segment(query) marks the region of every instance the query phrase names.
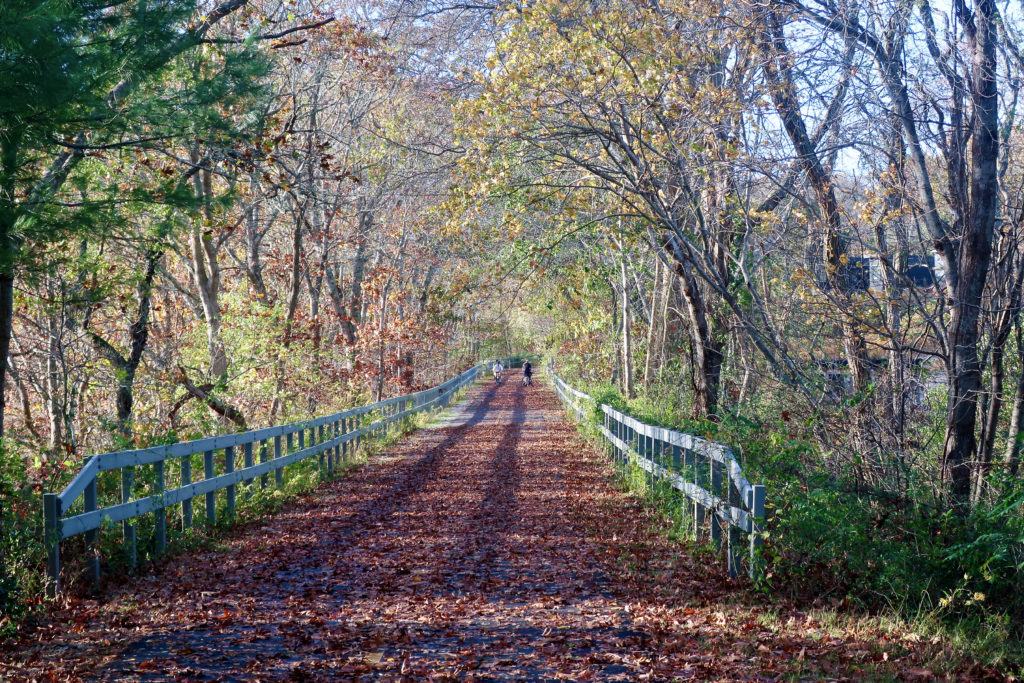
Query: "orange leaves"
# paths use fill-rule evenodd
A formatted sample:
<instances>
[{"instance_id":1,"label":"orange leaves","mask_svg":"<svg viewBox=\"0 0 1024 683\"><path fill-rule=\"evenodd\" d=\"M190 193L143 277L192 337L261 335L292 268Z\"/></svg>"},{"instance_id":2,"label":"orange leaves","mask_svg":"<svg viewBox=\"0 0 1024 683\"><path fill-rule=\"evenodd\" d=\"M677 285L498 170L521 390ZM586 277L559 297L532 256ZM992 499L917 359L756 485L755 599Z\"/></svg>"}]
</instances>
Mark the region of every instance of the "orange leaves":
<instances>
[{"instance_id":1,"label":"orange leaves","mask_svg":"<svg viewBox=\"0 0 1024 683\"><path fill-rule=\"evenodd\" d=\"M668 538L664 515L618 489L605 464L579 437L548 388L509 383L476 387L470 403L452 419L398 444L348 478L331 482L283 511L226 538L225 547L176 557L154 574L136 579L99 603L77 602L54 612L38 631L0 645L0 678L44 678L53 669L71 678L127 679L139 671L185 679L336 680L362 676L401 680L756 680L887 677L926 678L932 674L913 646L867 632L851 633L823 625L791 605L758 606L765 598L726 578L687 543Z\"/></svg>"}]
</instances>

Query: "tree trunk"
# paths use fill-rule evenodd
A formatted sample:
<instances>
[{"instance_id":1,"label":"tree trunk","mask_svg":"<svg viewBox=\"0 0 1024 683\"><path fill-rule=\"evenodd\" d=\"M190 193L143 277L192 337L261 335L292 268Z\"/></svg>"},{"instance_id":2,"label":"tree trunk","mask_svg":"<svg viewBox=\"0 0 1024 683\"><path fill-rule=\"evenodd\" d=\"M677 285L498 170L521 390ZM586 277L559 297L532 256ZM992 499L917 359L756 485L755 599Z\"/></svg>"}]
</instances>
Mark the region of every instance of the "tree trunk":
<instances>
[{"instance_id":1,"label":"tree trunk","mask_svg":"<svg viewBox=\"0 0 1024 683\"><path fill-rule=\"evenodd\" d=\"M709 317L705 299L692 272L684 266L677 264L676 273L679 278L683 297L690 320L690 333L693 358L694 396L691 413L696 418L713 418L717 410L722 367L724 359L724 339L719 338Z\"/></svg>"},{"instance_id":2,"label":"tree trunk","mask_svg":"<svg viewBox=\"0 0 1024 683\"><path fill-rule=\"evenodd\" d=\"M304 207L294 221L292 236L292 262L290 271L288 300L286 306L286 312L282 334L282 346L284 351L278 359L276 369L275 393L270 410L270 416L272 420L284 409L284 399L286 364L286 357L292 341L292 328L300 297L302 277L301 272L302 233Z\"/></svg>"},{"instance_id":3,"label":"tree trunk","mask_svg":"<svg viewBox=\"0 0 1024 683\"><path fill-rule=\"evenodd\" d=\"M321 291L324 279L322 265L319 275L315 278L311 276L309 268L305 269L305 277L309 302L309 308L310 320L313 326L313 365L315 370L320 368L320 356L322 336L322 327L320 307Z\"/></svg>"},{"instance_id":4,"label":"tree trunk","mask_svg":"<svg viewBox=\"0 0 1024 683\"><path fill-rule=\"evenodd\" d=\"M903 348L902 321L900 301L903 290L902 277L908 266L909 249L904 214L904 172L906 152L899 126L898 117L894 111L889 117L890 134L887 144L890 162L882 179L885 190L883 203L884 213L875 226L875 235L881 269L882 283L885 293L885 312L890 346L887 373L891 394L886 407L895 442L895 450L900 463L899 481L904 479L904 439L906 428L906 404L907 400L906 359ZM901 24L889 32L889 50L902 52L904 32ZM889 231L895 232L895 256L890 256Z\"/></svg>"},{"instance_id":5,"label":"tree trunk","mask_svg":"<svg viewBox=\"0 0 1024 683\"><path fill-rule=\"evenodd\" d=\"M623 374L622 379L624 396L629 399L634 398L631 325L630 296L630 283L627 270L625 253L620 243L620 270L622 294L622 326Z\"/></svg>"},{"instance_id":6,"label":"tree trunk","mask_svg":"<svg viewBox=\"0 0 1024 683\"><path fill-rule=\"evenodd\" d=\"M763 62L764 72L771 83L770 94L788 137L797 154L799 163L814 194L821 216L823 252L821 258L831 294L841 299L847 296L848 283L843 275L843 246L841 238L841 219L831 174L823 165L808 132L795 94L796 90L791 73L792 55L786 44L781 19L776 11L768 11L762 17L765 27L760 36L760 46L767 58ZM870 365L865 341L855 324L844 314L840 325L846 359L851 373L854 393L860 397L866 393L870 383ZM855 409L853 430L857 440L863 439L868 402L861 400Z\"/></svg>"},{"instance_id":7,"label":"tree trunk","mask_svg":"<svg viewBox=\"0 0 1024 683\"><path fill-rule=\"evenodd\" d=\"M240 431L246 431L247 425L244 416L239 410L209 393L205 388L196 386L187 376L183 368L178 367L178 382L190 395L204 403L217 414L236 425Z\"/></svg>"},{"instance_id":8,"label":"tree trunk","mask_svg":"<svg viewBox=\"0 0 1024 683\"><path fill-rule=\"evenodd\" d=\"M993 0L978 0L974 14L975 26L970 35L973 50L972 87L973 120L971 162L971 202L960 251L959 272L949 333L949 345L952 351L953 371L949 389L948 416L944 456L951 478L951 492L954 503L964 512L968 506L971 486L971 460L976 452L977 399L982 383L982 367L978 355L980 314L991 254L998 200L997 160L999 152L996 47L996 9Z\"/></svg>"},{"instance_id":9,"label":"tree trunk","mask_svg":"<svg viewBox=\"0 0 1024 683\"><path fill-rule=\"evenodd\" d=\"M13 359L9 354L8 359L7 370L11 379L18 390L23 415L23 419L26 428L33 437L38 440L40 436L33 423L32 408L28 393L23 380L18 372L17 367L13 361Z\"/></svg>"},{"instance_id":10,"label":"tree trunk","mask_svg":"<svg viewBox=\"0 0 1024 683\"><path fill-rule=\"evenodd\" d=\"M1022 434L1022 428L1024 428L1024 369L1021 369L1017 378L1015 396L1011 415L1011 419L1004 456L1004 464L1007 471L1011 476L1016 476L1019 464ZM1021 329L1021 324L1019 319L1015 325L1017 346L1018 350L1024 348L1024 336Z\"/></svg>"},{"instance_id":11,"label":"tree trunk","mask_svg":"<svg viewBox=\"0 0 1024 683\"><path fill-rule=\"evenodd\" d=\"M8 232L0 235L0 248L3 252L0 256L3 260L0 264L0 355L5 361L9 356L13 317L13 295L14 287L13 264L15 254L7 249L7 244L11 241L7 238ZM0 477L0 580L7 579L6 554L7 531L4 523L5 519L6 497L14 494L6 488L5 477ZM6 451L4 418L6 405L6 385L7 363L0 364L0 447L4 452L0 453L0 457L5 458L9 457Z\"/></svg>"},{"instance_id":12,"label":"tree trunk","mask_svg":"<svg viewBox=\"0 0 1024 683\"><path fill-rule=\"evenodd\" d=\"M660 319L659 335L656 343L657 353L656 360L658 372L658 380L661 381L667 361L667 345L669 337L669 303L672 297L674 280L666 264L662 274L662 295L661 306L659 315Z\"/></svg>"},{"instance_id":13,"label":"tree trunk","mask_svg":"<svg viewBox=\"0 0 1024 683\"><path fill-rule=\"evenodd\" d=\"M59 336L63 327L62 322L57 315L49 315L47 322L48 347L45 361L46 371L45 376L46 398L45 404L49 430L48 449L51 454L58 456L64 445L63 423L64 425L62 393L64 393L59 361L62 355Z\"/></svg>"},{"instance_id":14,"label":"tree trunk","mask_svg":"<svg viewBox=\"0 0 1024 683\"><path fill-rule=\"evenodd\" d=\"M245 208L246 240L245 271L247 277L261 304L269 307L271 303L263 276L263 265L261 259L261 244L267 229L261 228L260 203L261 199L255 199ZM259 182L254 175L250 179L250 190L255 197L259 192ZM268 220L268 224L273 224L273 216Z\"/></svg>"},{"instance_id":15,"label":"tree trunk","mask_svg":"<svg viewBox=\"0 0 1024 683\"><path fill-rule=\"evenodd\" d=\"M390 277L389 282L382 290L380 298L380 304L378 316L378 345L377 349L378 353L378 378L376 394L376 401L380 401L384 399L385 377L385 363L386 341L385 337L386 329L387 301L389 291Z\"/></svg>"},{"instance_id":16,"label":"tree trunk","mask_svg":"<svg viewBox=\"0 0 1024 683\"><path fill-rule=\"evenodd\" d=\"M219 307L220 271L218 258L212 237L198 225L194 225L191 236L191 268L201 302L207 329L209 365L209 373L215 380L222 381L226 380L228 369L227 356L221 340L221 312ZM212 194L212 177L210 171L204 168L193 176L194 194L203 204L202 216L207 224L212 223L213 218L211 210ZM194 149L191 153L192 163L197 164L201 161L198 152Z\"/></svg>"},{"instance_id":17,"label":"tree trunk","mask_svg":"<svg viewBox=\"0 0 1024 683\"><path fill-rule=\"evenodd\" d=\"M619 320L618 292L614 280L609 280L609 284L611 293L612 317L612 342L614 351L613 358L612 372L610 382L612 387L618 386L621 373L622 358L620 342L621 338Z\"/></svg>"},{"instance_id":18,"label":"tree trunk","mask_svg":"<svg viewBox=\"0 0 1024 683\"><path fill-rule=\"evenodd\" d=\"M349 346L356 343L358 332L358 325L362 319L362 283L368 258L368 252L369 234L374 218L373 212L365 209L365 200L361 197L358 203L359 209L356 239L356 251L352 263L352 280L349 297L347 317L342 320L342 331Z\"/></svg>"},{"instance_id":19,"label":"tree trunk","mask_svg":"<svg viewBox=\"0 0 1024 683\"><path fill-rule=\"evenodd\" d=\"M655 258L655 272L650 305L651 317L648 331L643 381L644 388L649 389L653 376L655 360L657 354L656 343L661 337L660 331L664 326L665 322L660 312L662 307L661 302L665 297L662 291L663 267L661 258Z\"/></svg>"},{"instance_id":20,"label":"tree trunk","mask_svg":"<svg viewBox=\"0 0 1024 683\"><path fill-rule=\"evenodd\" d=\"M16 181L19 171L19 152L22 132L18 129L0 130L0 450L0 458L7 459L8 455L5 440L5 413L7 400L6 381L14 315L13 298L15 279L15 271L21 248L21 241L16 232L18 196L16 190ZM14 493L6 488L6 477L0 476L0 583L7 579L6 547L7 533L4 523L6 516L6 498Z\"/></svg>"},{"instance_id":21,"label":"tree trunk","mask_svg":"<svg viewBox=\"0 0 1024 683\"><path fill-rule=\"evenodd\" d=\"M992 348L990 387L987 409L983 412L984 418L979 449L977 469L974 475L974 483L971 497L972 505L976 505L981 499L984 494L986 479L991 470L995 434L1003 402L1004 366L1004 346L1000 344Z\"/></svg>"},{"instance_id":22,"label":"tree trunk","mask_svg":"<svg viewBox=\"0 0 1024 683\"><path fill-rule=\"evenodd\" d=\"M161 249L148 252L146 270L137 290L137 300L138 308L135 320L129 328L129 351L126 358L113 345L93 331L87 329L86 333L97 352L107 360L116 379L117 384L115 401L117 414L116 425L119 432L127 438L133 434L132 421L134 402L134 380L148 343L153 284L163 252Z\"/></svg>"}]
</instances>

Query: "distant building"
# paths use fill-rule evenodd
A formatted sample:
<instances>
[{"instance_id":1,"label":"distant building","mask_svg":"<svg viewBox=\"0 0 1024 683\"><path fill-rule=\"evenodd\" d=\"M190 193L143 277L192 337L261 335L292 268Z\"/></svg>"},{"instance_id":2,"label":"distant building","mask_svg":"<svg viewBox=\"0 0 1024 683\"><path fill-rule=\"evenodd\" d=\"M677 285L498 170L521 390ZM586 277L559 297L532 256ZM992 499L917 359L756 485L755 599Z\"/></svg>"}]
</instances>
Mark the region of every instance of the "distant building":
<instances>
[{"instance_id":1,"label":"distant building","mask_svg":"<svg viewBox=\"0 0 1024 683\"><path fill-rule=\"evenodd\" d=\"M929 255L924 257L916 255L910 255L908 258L908 266L905 274L912 284L919 287L930 287L938 284L937 278L941 275L936 267L936 260L934 255Z\"/></svg>"},{"instance_id":2,"label":"distant building","mask_svg":"<svg viewBox=\"0 0 1024 683\"><path fill-rule=\"evenodd\" d=\"M845 294L863 293L869 291L881 292L884 288L883 281L884 266L881 259L875 255L866 256L850 256L845 264L839 267L837 279ZM937 267L935 255L908 255L907 266L903 273L905 279L897 284L926 288L938 286L943 272ZM831 291L831 283L824 271L819 271L819 286L825 291Z\"/></svg>"},{"instance_id":3,"label":"distant building","mask_svg":"<svg viewBox=\"0 0 1024 683\"><path fill-rule=\"evenodd\" d=\"M911 406L923 406L930 391L940 389L945 391L948 380L945 370L940 361L932 357L917 356L907 358L905 381L906 396ZM847 360L843 358L820 358L813 361L824 381L821 399L824 403L833 404L853 394L853 383ZM870 367L869 371L874 381L878 381L890 362L887 357L869 358Z\"/></svg>"},{"instance_id":4,"label":"distant building","mask_svg":"<svg viewBox=\"0 0 1024 683\"><path fill-rule=\"evenodd\" d=\"M849 294L866 291L872 283L872 257L849 257L848 262L839 268L839 280L842 284L845 292Z\"/></svg>"}]
</instances>

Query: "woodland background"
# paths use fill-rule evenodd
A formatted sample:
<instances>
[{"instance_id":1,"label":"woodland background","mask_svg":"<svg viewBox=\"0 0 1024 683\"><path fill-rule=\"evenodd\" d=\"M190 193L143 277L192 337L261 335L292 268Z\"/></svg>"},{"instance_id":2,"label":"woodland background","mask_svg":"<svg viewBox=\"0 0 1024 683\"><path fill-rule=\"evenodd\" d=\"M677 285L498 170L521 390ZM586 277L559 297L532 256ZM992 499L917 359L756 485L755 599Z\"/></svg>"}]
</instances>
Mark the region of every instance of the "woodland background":
<instances>
[{"instance_id":1,"label":"woodland background","mask_svg":"<svg viewBox=\"0 0 1024 683\"><path fill-rule=\"evenodd\" d=\"M934 6L927 0L765 0L458 3L439 0L145 2L7 0L0 8L0 351L7 359L0 371L0 627L12 629L38 606L41 586L40 492L60 490L89 454L295 420L435 384L483 358L528 351L545 353L578 385L643 418L693 431L736 446L750 479L770 486L767 591L929 619L972 636L998 658L1024 628L1024 492L1019 467L1024 415L1024 249L1024 173L1018 104L1023 68L1020 7L988 0Z\"/></svg>"}]
</instances>

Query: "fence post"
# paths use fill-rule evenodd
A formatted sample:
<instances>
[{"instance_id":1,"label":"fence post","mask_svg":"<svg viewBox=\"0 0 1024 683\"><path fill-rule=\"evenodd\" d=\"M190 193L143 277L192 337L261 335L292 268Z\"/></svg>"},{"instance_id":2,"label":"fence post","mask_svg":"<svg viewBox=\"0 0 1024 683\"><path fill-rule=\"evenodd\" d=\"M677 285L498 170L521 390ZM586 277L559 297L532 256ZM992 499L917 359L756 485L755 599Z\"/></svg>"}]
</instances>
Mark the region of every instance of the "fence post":
<instances>
[{"instance_id":1,"label":"fence post","mask_svg":"<svg viewBox=\"0 0 1024 683\"><path fill-rule=\"evenodd\" d=\"M44 540L47 550L48 559L47 564L47 574L49 579L46 592L49 598L54 598L60 594L60 526L61 506L58 494L45 493L43 497L44 509Z\"/></svg>"},{"instance_id":2,"label":"fence post","mask_svg":"<svg viewBox=\"0 0 1024 683\"><path fill-rule=\"evenodd\" d=\"M740 566L740 529L734 524L730 522L728 529L728 565L730 577L735 578L739 576ZM728 499L730 507L739 507L742 503L739 492L730 473L727 480Z\"/></svg>"},{"instance_id":3,"label":"fence post","mask_svg":"<svg viewBox=\"0 0 1024 683\"><path fill-rule=\"evenodd\" d=\"M621 416L616 418L619 425L620 435L620 439L622 442L622 456L623 464L628 465L630 461L629 447L630 445L630 437L629 430L625 423L622 421Z\"/></svg>"},{"instance_id":4,"label":"fence post","mask_svg":"<svg viewBox=\"0 0 1024 683\"><path fill-rule=\"evenodd\" d=\"M611 434L610 425L610 419L608 414L602 411L602 421L604 429L602 436L606 444L606 455L614 461L616 460L615 453L614 444L607 434Z\"/></svg>"},{"instance_id":5,"label":"fence post","mask_svg":"<svg viewBox=\"0 0 1024 683\"><path fill-rule=\"evenodd\" d=\"M656 477L654 465L655 461L654 450L654 441L653 437L647 434L646 428L642 436L643 457L647 462L648 468L649 486L651 494L653 495L656 481Z\"/></svg>"},{"instance_id":6,"label":"fence post","mask_svg":"<svg viewBox=\"0 0 1024 683\"><path fill-rule=\"evenodd\" d=\"M254 465L254 455L253 451L254 445L251 441L244 444L243 450L244 456L244 467L248 469ZM247 475L244 498L248 500L252 497L251 486L252 477Z\"/></svg>"},{"instance_id":7,"label":"fence post","mask_svg":"<svg viewBox=\"0 0 1024 683\"><path fill-rule=\"evenodd\" d=\"M607 444L607 453L612 462L614 463L618 462L618 451L615 446L615 442L611 438L615 434L614 429L611 423L611 416L601 410L601 414L604 418L604 428L607 433L604 438L604 439Z\"/></svg>"},{"instance_id":8,"label":"fence post","mask_svg":"<svg viewBox=\"0 0 1024 683\"><path fill-rule=\"evenodd\" d=\"M642 464L646 464L647 457L646 453L647 439L646 435L641 432L634 429L635 435L635 449ZM645 467L644 472L645 484L648 494L651 494L652 472Z\"/></svg>"},{"instance_id":9,"label":"fence post","mask_svg":"<svg viewBox=\"0 0 1024 683\"><path fill-rule=\"evenodd\" d=\"M658 472L658 478L665 480L664 465L664 448L665 444L664 437L664 428L658 427L655 432L654 443L654 458L659 469Z\"/></svg>"},{"instance_id":10,"label":"fence post","mask_svg":"<svg viewBox=\"0 0 1024 683\"><path fill-rule=\"evenodd\" d=\"M206 493L206 515L208 524L213 525L216 523L215 491L210 491ZM207 481L215 476L214 471L214 451L204 451L204 477Z\"/></svg>"},{"instance_id":11,"label":"fence post","mask_svg":"<svg viewBox=\"0 0 1024 683\"><path fill-rule=\"evenodd\" d=\"M702 468L698 451L692 448L695 444L691 441L691 448L685 450L684 455L684 466L688 468L688 473L694 485L703 488L702 483ZM693 504L694 538L698 540L702 539L705 517L705 507L698 501L694 499Z\"/></svg>"},{"instance_id":12,"label":"fence post","mask_svg":"<svg viewBox=\"0 0 1024 683\"><path fill-rule=\"evenodd\" d=\"M261 464L267 463L269 460L269 449L267 440L265 439L260 442L259 459ZM261 489L266 489L269 482L269 473L264 473L260 478L260 483Z\"/></svg>"},{"instance_id":13,"label":"fence post","mask_svg":"<svg viewBox=\"0 0 1024 683\"><path fill-rule=\"evenodd\" d=\"M100 579L100 561L98 544L97 543L98 531L94 529L86 532L85 536L86 550L88 557L89 572L93 581L94 585L98 587ZM84 493L84 512L94 512L97 508L97 488L96 475L86 487Z\"/></svg>"},{"instance_id":14,"label":"fence post","mask_svg":"<svg viewBox=\"0 0 1024 683\"><path fill-rule=\"evenodd\" d=\"M236 488L234 484L231 484L226 487L226 514L230 520L235 516L235 498ZM224 449L225 475L234 472L235 451L234 446L229 446Z\"/></svg>"},{"instance_id":15,"label":"fence post","mask_svg":"<svg viewBox=\"0 0 1024 683\"><path fill-rule=\"evenodd\" d=\"M660 428L651 428L651 434L648 438L649 450L649 458L651 465L652 485L657 484L661 478L661 474L657 468L660 464L660 457L659 450L660 446L658 437L656 436Z\"/></svg>"},{"instance_id":16,"label":"fence post","mask_svg":"<svg viewBox=\"0 0 1024 683\"><path fill-rule=\"evenodd\" d=\"M334 473L335 455L336 443L327 449L327 467L329 476L333 476ZM337 438L337 421L331 422L331 427L329 433L333 435L332 440Z\"/></svg>"},{"instance_id":17,"label":"fence post","mask_svg":"<svg viewBox=\"0 0 1024 683\"><path fill-rule=\"evenodd\" d=\"M349 453L349 441L347 440L341 444L341 461L344 462L348 459ZM341 421L341 427L342 435L346 435L350 432L349 425L349 418L343 418Z\"/></svg>"},{"instance_id":18,"label":"fence post","mask_svg":"<svg viewBox=\"0 0 1024 683\"><path fill-rule=\"evenodd\" d=\"M638 465L642 466L642 461L644 458L643 450L641 443L642 435L630 424L629 429L631 433L631 437L630 441L637 460ZM649 493L649 486L647 483L648 478L650 474L644 467L643 471L643 475L646 489L648 489L645 493Z\"/></svg>"},{"instance_id":19,"label":"fence post","mask_svg":"<svg viewBox=\"0 0 1024 683\"><path fill-rule=\"evenodd\" d=\"M340 443L340 439L343 434L343 420L336 420L334 423L334 435L336 442L334 446L334 458L336 463L340 468L342 461L342 444Z\"/></svg>"},{"instance_id":20,"label":"fence post","mask_svg":"<svg viewBox=\"0 0 1024 683\"><path fill-rule=\"evenodd\" d=\"M630 446L630 433L622 419L615 417L615 424L618 425L618 438L622 443L619 450L622 452L622 461L624 465L629 465L630 459L629 444Z\"/></svg>"},{"instance_id":21,"label":"fence post","mask_svg":"<svg viewBox=\"0 0 1024 683\"><path fill-rule=\"evenodd\" d=\"M276 460L282 458L282 442L281 435L279 434L274 436L274 459ZM274 471L275 473L275 485L277 489L281 489L283 486L283 467L279 465L275 465Z\"/></svg>"},{"instance_id":22,"label":"fence post","mask_svg":"<svg viewBox=\"0 0 1024 683\"><path fill-rule=\"evenodd\" d=\"M335 422L335 438L339 441L335 445L334 449L336 464L340 468L343 462L343 444L339 442L344 433L344 420L342 419Z\"/></svg>"},{"instance_id":23,"label":"fence post","mask_svg":"<svg viewBox=\"0 0 1024 683\"><path fill-rule=\"evenodd\" d=\"M322 446L324 439L324 428L322 424L316 427L316 439L315 443L320 445L321 447L318 453L318 460L321 471L325 469L326 465L325 460L325 451ZM311 427L311 439L313 439L313 430Z\"/></svg>"},{"instance_id":24,"label":"fence post","mask_svg":"<svg viewBox=\"0 0 1024 683\"><path fill-rule=\"evenodd\" d=\"M609 436L608 438L610 453L613 463L618 463L618 447L614 439L617 438L617 425L611 415L604 411L602 405L602 412L604 415Z\"/></svg>"},{"instance_id":25,"label":"fence post","mask_svg":"<svg viewBox=\"0 0 1024 683\"><path fill-rule=\"evenodd\" d=\"M662 434L663 428L657 426L653 432L652 443L653 447L652 452L653 459L658 467L663 469L664 459L664 442ZM664 474L658 469L658 479L664 478Z\"/></svg>"},{"instance_id":26,"label":"fence post","mask_svg":"<svg viewBox=\"0 0 1024 683\"><path fill-rule=\"evenodd\" d=\"M760 555L760 549L763 544L763 540L766 494L766 487L762 485L753 485L750 504L750 513L754 519L749 530L750 536L750 576L752 580L759 581L763 575L762 561ZM755 524L761 527L756 529Z\"/></svg>"},{"instance_id":27,"label":"fence post","mask_svg":"<svg viewBox=\"0 0 1024 683\"><path fill-rule=\"evenodd\" d=\"M641 434L631 425L628 427L632 436L630 440L635 455L638 461L643 459L643 451L641 445ZM645 480L649 473L644 469L644 474Z\"/></svg>"},{"instance_id":28,"label":"fence post","mask_svg":"<svg viewBox=\"0 0 1024 683\"><path fill-rule=\"evenodd\" d=\"M191 463L191 455L186 455L180 459L180 486L184 487L192 484ZM191 495L182 501L182 526L183 530L190 528L193 522L193 509Z\"/></svg>"},{"instance_id":29,"label":"fence post","mask_svg":"<svg viewBox=\"0 0 1024 683\"><path fill-rule=\"evenodd\" d=\"M621 443L622 435L622 426L618 419L610 416L613 421L612 424L612 432L620 442L615 444L615 458L616 462L621 464L622 458L622 450L618 444Z\"/></svg>"},{"instance_id":30,"label":"fence post","mask_svg":"<svg viewBox=\"0 0 1024 683\"><path fill-rule=\"evenodd\" d=\"M154 525L155 547L157 554L163 554L166 550L166 511L163 498L165 487L165 460L160 460L154 464L156 483L155 482L156 493L160 498L160 505L153 511L154 519Z\"/></svg>"},{"instance_id":31,"label":"fence post","mask_svg":"<svg viewBox=\"0 0 1024 683\"><path fill-rule=\"evenodd\" d=\"M128 565L134 568L137 562L136 541L135 526L133 522L127 520L122 523L123 537L126 551ZM126 503L131 500L132 490L134 483L134 467L125 467L121 469L121 502Z\"/></svg>"},{"instance_id":32,"label":"fence post","mask_svg":"<svg viewBox=\"0 0 1024 683\"><path fill-rule=\"evenodd\" d=\"M717 499L721 499L722 489L722 468L720 463L709 455L711 474L711 493ZM710 525L711 539L715 547L716 551L720 551L722 546L721 529L720 521L717 514L717 510L712 510L710 516Z\"/></svg>"},{"instance_id":33,"label":"fence post","mask_svg":"<svg viewBox=\"0 0 1024 683\"><path fill-rule=\"evenodd\" d=\"M619 442L617 449L618 455L618 460L621 466L627 466L629 462L627 446L628 446L626 426L619 417L614 417L617 435Z\"/></svg>"},{"instance_id":34,"label":"fence post","mask_svg":"<svg viewBox=\"0 0 1024 683\"><path fill-rule=\"evenodd\" d=\"M632 443L632 432L630 427L619 417L622 433L623 449L623 464L628 468L632 463L632 455L631 451Z\"/></svg>"}]
</instances>

